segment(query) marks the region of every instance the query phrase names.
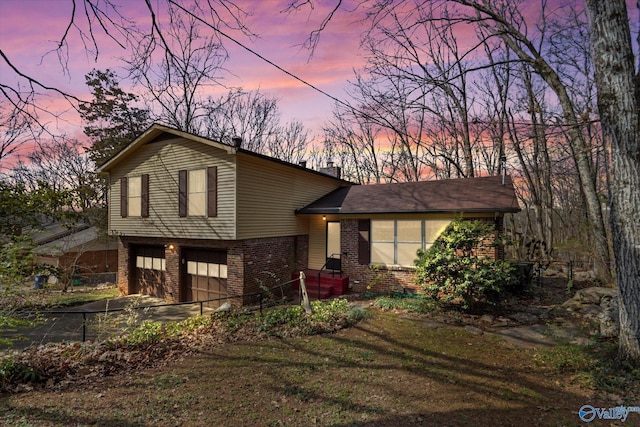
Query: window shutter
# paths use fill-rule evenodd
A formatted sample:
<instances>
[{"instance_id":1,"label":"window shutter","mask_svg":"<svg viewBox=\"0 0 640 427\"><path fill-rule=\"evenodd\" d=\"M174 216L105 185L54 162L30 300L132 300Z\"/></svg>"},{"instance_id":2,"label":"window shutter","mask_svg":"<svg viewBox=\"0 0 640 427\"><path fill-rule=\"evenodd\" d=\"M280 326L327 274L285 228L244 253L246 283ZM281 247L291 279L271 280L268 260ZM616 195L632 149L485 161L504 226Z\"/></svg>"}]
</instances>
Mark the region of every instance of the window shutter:
<instances>
[{"instance_id":1,"label":"window shutter","mask_svg":"<svg viewBox=\"0 0 640 427\"><path fill-rule=\"evenodd\" d=\"M120 180L120 213L122 218L126 218L128 213L128 181L127 177L122 177Z\"/></svg>"},{"instance_id":2,"label":"window shutter","mask_svg":"<svg viewBox=\"0 0 640 427\"><path fill-rule=\"evenodd\" d=\"M361 265L368 265L370 262L370 220L358 220L358 263Z\"/></svg>"},{"instance_id":3,"label":"window shutter","mask_svg":"<svg viewBox=\"0 0 640 427\"><path fill-rule=\"evenodd\" d=\"M209 217L217 217L217 167L207 167L207 215Z\"/></svg>"},{"instance_id":4,"label":"window shutter","mask_svg":"<svg viewBox=\"0 0 640 427\"><path fill-rule=\"evenodd\" d=\"M145 218L149 217L149 174L142 174L141 177L141 217Z\"/></svg>"},{"instance_id":5,"label":"window shutter","mask_svg":"<svg viewBox=\"0 0 640 427\"><path fill-rule=\"evenodd\" d=\"M180 170L179 173L179 217L187 217L187 170Z\"/></svg>"}]
</instances>

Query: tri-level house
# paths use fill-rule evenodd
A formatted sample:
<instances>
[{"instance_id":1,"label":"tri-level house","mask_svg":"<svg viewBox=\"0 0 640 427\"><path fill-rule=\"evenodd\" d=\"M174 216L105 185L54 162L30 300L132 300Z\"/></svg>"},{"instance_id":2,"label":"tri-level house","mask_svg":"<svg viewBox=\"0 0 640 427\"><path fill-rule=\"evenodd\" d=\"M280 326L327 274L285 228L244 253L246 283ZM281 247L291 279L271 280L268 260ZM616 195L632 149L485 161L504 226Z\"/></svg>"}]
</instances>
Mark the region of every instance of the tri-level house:
<instances>
[{"instance_id":1,"label":"tri-level house","mask_svg":"<svg viewBox=\"0 0 640 427\"><path fill-rule=\"evenodd\" d=\"M352 286L357 292L369 288L375 292L414 286L411 273L416 249L428 247L449 222L458 216L482 218L501 227L503 214L519 210L510 178L493 177L360 186L341 179L338 167L329 167L323 172L271 158L243 149L240 141L229 145L155 124L98 169L107 176L109 188L109 232L118 237L118 286L123 294L141 293L160 297L172 302L201 301L259 292L261 285L270 286L288 281L293 274L305 269L310 281L320 278L323 283L310 286L322 297L345 292ZM498 249L491 256L501 256Z\"/></svg>"}]
</instances>

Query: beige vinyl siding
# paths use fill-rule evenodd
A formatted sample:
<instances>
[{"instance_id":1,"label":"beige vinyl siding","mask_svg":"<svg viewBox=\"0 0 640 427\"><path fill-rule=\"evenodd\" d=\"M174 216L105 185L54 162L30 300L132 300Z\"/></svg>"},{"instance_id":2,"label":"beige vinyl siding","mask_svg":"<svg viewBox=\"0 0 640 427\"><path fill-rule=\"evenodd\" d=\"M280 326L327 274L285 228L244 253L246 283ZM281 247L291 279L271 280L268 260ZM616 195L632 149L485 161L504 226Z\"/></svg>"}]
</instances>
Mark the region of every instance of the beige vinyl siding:
<instances>
[{"instance_id":1,"label":"beige vinyl siding","mask_svg":"<svg viewBox=\"0 0 640 427\"><path fill-rule=\"evenodd\" d=\"M263 159L243 153L237 153L237 160L237 228L237 239L257 238L306 234L309 232L307 215L295 216L295 210L303 207L339 187L340 183L332 177L315 174L296 168Z\"/></svg>"},{"instance_id":2,"label":"beige vinyl siding","mask_svg":"<svg viewBox=\"0 0 640 427\"><path fill-rule=\"evenodd\" d=\"M120 162L110 173L110 217L109 226L110 232L117 235L199 239L210 239L235 240L235 174L236 168L234 155L203 143L176 137L177 138L143 145ZM216 218L198 217L180 218L178 210L178 171L182 169L191 170L204 168L217 165L218 171L218 214ZM124 176L137 176L149 173L149 218L132 217L122 218L120 214L120 178Z\"/></svg>"},{"instance_id":3,"label":"beige vinyl siding","mask_svg":"<svg viewBox=\"0 0 640 427\"><path fill-rule=\"evenodd\" d=\"M308 268L314 269L318 269L322 268L326 261L326 221L322 220L322 215L311 215L309 218L309 253ZM327 217L329 218L333 219L333 217Z\"/></svg>"}]
</instances>

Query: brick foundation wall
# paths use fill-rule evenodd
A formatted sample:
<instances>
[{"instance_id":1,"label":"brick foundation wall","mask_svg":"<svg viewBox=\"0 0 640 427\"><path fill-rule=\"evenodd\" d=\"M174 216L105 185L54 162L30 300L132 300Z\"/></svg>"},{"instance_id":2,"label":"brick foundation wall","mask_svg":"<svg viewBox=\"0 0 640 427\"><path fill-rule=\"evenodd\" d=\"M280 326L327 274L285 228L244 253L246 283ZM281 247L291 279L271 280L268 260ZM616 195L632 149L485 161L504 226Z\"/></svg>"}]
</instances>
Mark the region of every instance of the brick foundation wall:
<instances>
[{"instance_id":1,"label":"brick foundation wall","mask_svg":"<svg viewBox=\"0 0 640 427\"><path fill-rule=\"evenodd\" d=\"M270 288L286 282L290 280L292 272L306 268L308 256L308 236L300 235L246 240L242 242L242 252L244 256L244 293L251 293L260 292L260 286L262 285Z\"/></svg>"},{"instance_id":2,"label":"brick foundation wall","mask_svg":"<svg viewBox=\"0 0 640 427\"><path fill-rule=\"evenodd\" d=\"M302 235L237 241L211 241L188 239L143 238L121 237L118 241L118 288L123 296L134 292L134 278L131 269L135 268L130 253L134 245L159 245L165 247L166 268L163 293L167 302L179 302L184 300L184 290L181 286L181 277L186 274L186 269L182 263L186 249L227 249L227 291L229 295L238 295L259 292L259 281L269 288L290 280L291 272L306 268L308 256L308 236ZM238 299L230 302L236 305L252 302L248 299L244 301Z\"/></svg>"},{"instance_id":3,"label":"brick foundation wall","mask_svg":"<svg viewBox=\"0 0 640 427\"><path fill-rule=\"evenodd\" d=\"M350 279L350 284L352 292L366 292L385 293L401 291L405 288L417 288L413 281L413 271L410 269L405 269L391 270L386 268L376 269L369 265L361 265L358 261L358 220L354 219L341 219L341 242L343 254L343 260L342 265L343 269Z\"/></svg>"},{"instance_id":4,"label":"brick foundation wall","mask_svg":"<svg viewBox=\"0 0 640 427\"><path fill-rule=\"evenodd\" d=\"M118 280L117 285L120 295L130 295L129 280L129 244L121 238L118 238L118 249L117 247L118 255Z\"/></svg>"},{"instance_id":5,"label":"brick foundation wall","mask_svg":"<svg viewBox=\"0 0 640 427\"><path fill-rule=\"evenodd\" d=\"M173 245L173 249L170 245L165 245L165 261L166 269L165 273L164 294L167 301L172 303L181 302L180 297L181 297L180 278L180 263L182 252L180 248Z\"/></svg>"},{"instance_id":6,"label":"brick foundation wall","mask_svg":"<svg viewBox=\"0 0 640 427\"><path fill-rule=\"evenodd\" d=\"M341 219L341 239L342 251L347 253L343 257L343 269L350 279L352 292L370 292L379 293L402 292L406 289L419 291L421 287L414 282L415 276L413 267L393 267L362 265L358 263L358 219ZM494 239L485 241L479 252L483 255L498 259L504 259L504 247L493 247ZM503 228L503 217L496 218L477 218L494 226L501 232Z\"/></svg>"}]
</instances>

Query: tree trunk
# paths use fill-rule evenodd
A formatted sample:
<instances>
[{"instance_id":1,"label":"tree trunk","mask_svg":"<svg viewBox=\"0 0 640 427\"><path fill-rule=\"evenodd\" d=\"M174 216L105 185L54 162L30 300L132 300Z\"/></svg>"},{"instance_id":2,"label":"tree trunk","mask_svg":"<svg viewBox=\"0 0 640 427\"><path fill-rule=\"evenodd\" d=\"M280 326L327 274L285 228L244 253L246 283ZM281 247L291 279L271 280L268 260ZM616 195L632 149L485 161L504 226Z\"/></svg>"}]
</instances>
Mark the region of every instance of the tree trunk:
<instances>
[{"instance_id":1,"label":"tree trunk","mask_svg":"<svg viewBox=\"0 0 640 427\"><path fill-rule=\"evenodd\" d=\"M501 10L499 6L500 2L495 3L473 0L450 0L460 4L472 8L483 18L480 24L493 34L501 38L507 46L523 61L533 67L536 72L549 86L556 95L561 107L564 120L568 128L569 141L572 147L589 218L593 230L594 240L594 250L596 254L596 275L605 282L611 278L611 259L600 201L598 197L595 178L589 148L581 131L573 103L561 78L551 65L542 55L527 36L519 31L510 21L506 10Z\"/></svg>"},{"instance_id":2,"label":"tree trunk","mask_svg":"<svg viewBox=\"0 0 640 427\"><path fill-rule=\"evenodd\" d=\"M545 64L540 73L557 95L562 108L564 118L569 127L568 132L573 150L575 163L577 168L591 226L593 227L595 262L596 276L607 283L612 276L611 267L611 259L601 204L598 196L590 153L579 125L572 102L564 86L555 72Z\"/></svg>"},{"instance_id":3,"label":"tree trunk","mask_svg":"<svg viewBox=\"0 0 640 427\"><path fill-rule=\"evenodd\" d=\"M619 350L621 358L633 361L640 366L640 190L640 143L639 108L637 97L638 89L634 83L635 75L627 11L625 0L587 0L586 4L589 17L592 56L595 67L596 83L598 91L598 105L605 142L611 146L611 174L610 187L611 223L620 309L620 323Z\"/></svg>"}]
</instances>

